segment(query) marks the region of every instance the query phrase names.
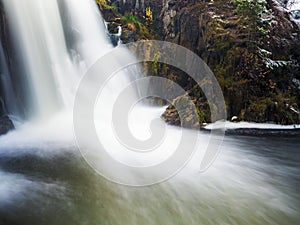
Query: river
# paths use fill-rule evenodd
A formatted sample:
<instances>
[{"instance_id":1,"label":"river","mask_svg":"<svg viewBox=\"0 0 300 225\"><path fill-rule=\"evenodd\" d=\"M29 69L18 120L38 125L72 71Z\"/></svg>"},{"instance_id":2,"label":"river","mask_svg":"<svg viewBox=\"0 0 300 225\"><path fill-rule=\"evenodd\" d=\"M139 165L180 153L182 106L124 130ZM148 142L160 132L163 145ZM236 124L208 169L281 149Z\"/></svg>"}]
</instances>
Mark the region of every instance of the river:
<instances>
[{"instance_id":1,"label":"river","mask_svg":"<svg viewBox=\"0 0 300 225\"><path fill-rule=\"evenodd\" d=\"M198 172L198 162L192 160L179 174L167 181L153 186L136 188L119 185L106 180L91 169L75 146L49 141L40 141L33 146L28 139L17 140L13 133L0 138L0 172L1 176L0 191L0 224L115 224L230 224L298 224L300 217L300 196L299 192L300 178L300 142L299 137L288 137L284 138L272 137L226 136L217 159L207 171L203 173ZM201 133L200 138L201 143L205 144L208 139L208 133Z\"/></svg>"}]
</instances>

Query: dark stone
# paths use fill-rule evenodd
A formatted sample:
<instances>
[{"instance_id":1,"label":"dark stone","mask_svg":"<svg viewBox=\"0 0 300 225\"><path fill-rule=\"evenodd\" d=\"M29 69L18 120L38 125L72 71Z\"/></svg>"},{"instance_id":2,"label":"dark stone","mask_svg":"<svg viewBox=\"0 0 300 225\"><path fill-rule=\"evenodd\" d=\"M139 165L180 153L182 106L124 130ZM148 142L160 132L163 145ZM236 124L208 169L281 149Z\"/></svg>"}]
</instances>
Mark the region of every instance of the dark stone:
<instances>
[{"instance_id":1,"label":"dark stone","mask_svg":"<svg viewBox=\"0 0 300 225\"><path fill-rule=\"evenodd\" d=\"M6 110L5 109L5 105L3 99L3 94L1 93L1 89L0 91L0 117L5 114Z\"/></svg>"},{"instance_id":2,"label":"dark stone","mask_svg":"<svg viewBox=\"0 0 300 225\"><path fill-rule=\"evenodd\" d=\"M14 130L15 128L13 124L13 123L8 116L3 116L1 117L0 118L0 135L3 135L7 133L11 130Z\"/></svg>"},{"instance_id":3,"label":"dark stone","mask_svg":"<svg viewBox=\"0 0 300 225\"><path fill-rule=\"evenodd\" d=\"M240 128L238 129L229 129L225 131L226 135L232 135L251 136L256 136L263 137L261 136L268 137L283 137L300 136L300 130L299 128L289 129L270 129L250 128Z\"/></svg>"},{"instance_id":4,"label":"dark stone","mask_svg":"<svg viewBox=\"0 0 300 225\"><path fill-rule=\"evenodd\" d=\"M28 82L24 73L24 66L20 59L21 50L14 45L13 33L10 27L9 23L4 7L3 1L0 0L0 39L3 50L4 57L8 68L8 73L12 82L12 88L14 91L14 97L9 100L15 102L15 111L18 111L20 117L25 117L27 112L27 106L30 104L27 97L31 95L31 94ZM0 117L6 114L8 109L6 108L7 100L4 94L4 87L5 83L0 78ZM1 67L1 76L7 76L4 74Z\"/></svg>"}]
</instances>

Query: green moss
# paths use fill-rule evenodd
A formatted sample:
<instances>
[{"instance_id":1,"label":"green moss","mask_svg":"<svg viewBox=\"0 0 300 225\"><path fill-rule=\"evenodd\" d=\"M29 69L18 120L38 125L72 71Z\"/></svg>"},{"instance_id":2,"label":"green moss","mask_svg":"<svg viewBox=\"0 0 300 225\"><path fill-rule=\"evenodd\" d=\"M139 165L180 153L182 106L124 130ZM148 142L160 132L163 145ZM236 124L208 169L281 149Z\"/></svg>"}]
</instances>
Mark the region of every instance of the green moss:
<instances>
[{"instance_id":1,"label":"green moss","mask_svg":"<svg viewBox=\"0 0 300 225\"><path fill-rule=\"evenodd\" d=\"M96 0L96 2L101 10L112 10L117 11L117 7L115 2L111 3L110 0Z\"/></svg>"},{"instance_id":2,"label":"green moss","mask_svg":"<svg viewBox=\"0 0 300 225\"><path fill-rule=\"evenodd\" d=\"M139 26L141 23L136 16L129 14L125 14L122 18L122 20L123 22L128 24L131 23L132 23Z\"/></svg>"}]
</instances>

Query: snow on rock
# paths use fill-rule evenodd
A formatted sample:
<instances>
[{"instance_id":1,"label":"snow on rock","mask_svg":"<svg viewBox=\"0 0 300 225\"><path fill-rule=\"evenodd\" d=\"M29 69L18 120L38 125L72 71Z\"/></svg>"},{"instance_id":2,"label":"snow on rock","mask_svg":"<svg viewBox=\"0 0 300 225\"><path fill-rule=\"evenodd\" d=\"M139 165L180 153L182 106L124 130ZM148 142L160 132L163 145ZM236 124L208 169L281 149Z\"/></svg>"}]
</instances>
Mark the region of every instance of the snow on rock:
<instances>
[{"instance_id":1,"label":"snow on rock","mask_svg":"<svg viewBox=\"0 0 300 225\"><path fill-rule=\"evenodd\" d=\"M300 29L300 0L289 0L286 6L286 7L291 14L292 19L293 19Z\"/></svg>"},{"instance_id":2,"label":"snow on rock","mask_svg":"<svg viewBox=\"0 0 300 225\"><path fill-rule=\"evenodd\" d=\"M283 130L300 129L300 124L290 125L283 125L267 123L260 123L240 122L232 122L226 121L225 124L225 128L226 130L237 129L251 129L276 130ZM206 126L205 129L210 130L215 129L219 129L224 128L224 122L220 122L213 123Z\"/></svg>"}]
</instances>

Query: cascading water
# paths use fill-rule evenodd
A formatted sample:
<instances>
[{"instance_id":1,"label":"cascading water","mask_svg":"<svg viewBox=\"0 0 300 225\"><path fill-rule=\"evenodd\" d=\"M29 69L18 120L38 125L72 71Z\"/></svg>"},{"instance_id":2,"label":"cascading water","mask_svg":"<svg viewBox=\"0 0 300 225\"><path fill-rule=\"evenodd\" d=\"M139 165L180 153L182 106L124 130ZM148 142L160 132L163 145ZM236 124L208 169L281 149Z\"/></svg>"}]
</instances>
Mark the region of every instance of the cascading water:
<instances>
[{"instance_id":1,"label":"cascading water","mask_svg":"<svg viewBox=\"0 0 300 225\"><path fill-rule=\"evenodd\" d=\"M30 85L29 89L33 92L32 107L35 107L37 115L48 115L53 113L54 109L58 107L60 99L57 95L57 88L58 84L54 76L56 68L62 60L65 65L64 50L66 51L62 27L59 18L59 13L57 5L54 1L37 2L29 1L4 1L5 10L8 14L9 20L12 24L14 36L18 45L19 53L25 66L24 71L27 75ZM57 49L61 49L58 53ZM46 18L53 18L50 20ZM53 34L55 34L55 40Z\"/></svg>"},{"instance_id":2,"label":"cascading water","mask_svg":"<svg viewBox=\"0 0 300 225\"><path fill-rule=\"evenodd\" d=\"M29 81L32 99L30 107L35 109L32 117L36 119L40 117L46 118L56 112L65 108L71 108L73 103L76 89L79 81L83 73L100 57L112 49L112 44L110 43L106 33L104 24L96 4L92 1L77 1L71 0L55 1L51 0L41 1L34 1L4 0L3 1L18 49L17 54L20 54L24 67L24 73L26 73Z\"/></svg>"},{"instance_id":3,"label":"cascading water","mask_svg":"<svg viewBox=\"0 0 300 225\"><path fill-rule=\"evenodd\" d=\"M14 132L0 138L0 224L161 224L296 224L299 219L299 194L296 189L299 185L299 156L298 152L300 144L298 139L269 139L233 137L227 138L222 147L222 154L205 174L198 173L200 153L196 155L183 171L170 181L156 186L138 189L119 186L106 181L92 171L81 158L74 143L72 129L72 107L77 86L86 70L101 56L113 49L108 39L103 21L93 0L1 0L4 4L18 52L24 66L23 71L28 80L33 112L29 122ZM145 121L160 117L161 109L155 108L142 108L130 115L129 121L133 124L132 129L142 138L147 138L148 130L144 129ZM132 74L125 72L111 79L104 93L104 106L109 108L121 89L131 80ZM122 147L112 137L108 127L110 123L104 123L98 129L104 132L103 137L107 148L121 161L126 159L118 152ZM164 145L167 150L177 144L181 129L168 126L167 138ZM205 148L210 135L201 132L199 148ZM105 118L110 116L103 112L104 108L98 107L95 114ZM165 150L157 153L153 158L164 158ZM140 162L147 164L149 158L136 161L137 167ZM13 96L10 88L5 91L7 96ZM38 126L31 121L39 119ZM192 136L198 131L188 131ZM1 64L5 63L1 55ZM6 79L5 84L10 84Z\"/></svg>"}]
</instances>

